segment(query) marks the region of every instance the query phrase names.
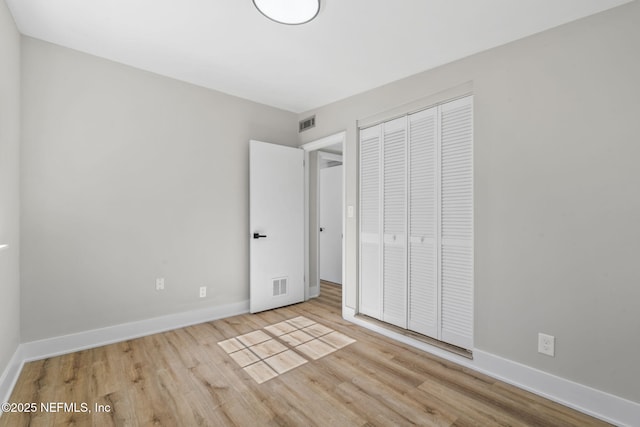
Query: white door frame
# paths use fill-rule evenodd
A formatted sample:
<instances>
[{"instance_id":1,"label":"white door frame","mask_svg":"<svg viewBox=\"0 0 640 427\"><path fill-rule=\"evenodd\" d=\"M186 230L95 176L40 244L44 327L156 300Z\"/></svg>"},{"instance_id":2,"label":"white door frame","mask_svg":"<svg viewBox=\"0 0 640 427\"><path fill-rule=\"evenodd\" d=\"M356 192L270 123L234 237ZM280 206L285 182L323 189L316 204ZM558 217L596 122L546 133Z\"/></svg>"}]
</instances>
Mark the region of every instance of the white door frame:
<instances>
[{"instance_id":1,"label":"white door frame","mask_svg":"<svg viewBox=\"0 0 640 427\"><path fill-rule=\"evenodd\" d=\"M310 282L311 284L310 271L309 247L310 241L310 222L309 199L310 188L309 153L315 151L340 143L342 144L343 171L342 182L342 233L343 237L342 242L342 285L344 291L346 284L345 266L346 262L345 239L346 235L345 225L346 211L345 213L346 199L346 131L342 131L313 141L305 144L300 147L304 150L305 164L305 242L305 252L304 256L305 264L305 300L318 296L320 291L319 282L319 278L313 278L318 281L317 291L313 294L310 294ZM345 293L343 290L343 307ZM320 234L317 228L314 232ZM319 243L319 236L317 240Z\"/></svg>"}]
</instances>

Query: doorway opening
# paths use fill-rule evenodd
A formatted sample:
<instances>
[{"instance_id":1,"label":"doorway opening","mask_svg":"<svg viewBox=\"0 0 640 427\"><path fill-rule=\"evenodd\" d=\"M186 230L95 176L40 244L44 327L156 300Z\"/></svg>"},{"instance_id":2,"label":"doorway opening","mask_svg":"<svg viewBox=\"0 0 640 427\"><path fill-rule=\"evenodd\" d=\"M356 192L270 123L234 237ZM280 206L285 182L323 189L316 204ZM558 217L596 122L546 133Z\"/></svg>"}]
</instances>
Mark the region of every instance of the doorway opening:
<instances>
[{"instance_id":1,"label":"doorway opening","mask_svg":"<svg viewBox=\"0 0 640 427\"><path fill-rule=\"evenodd\" d=\"M342 225L342 184L343 168L342 155L324 150L318 153L318 208L319 237L318 242L318 273L319 281L342 285L342 242L343 238Z\"/></svg>"},{"instance_id":2,"label":"doorway opening","mask_svg":"<svg viewBox=\"0 0 640 427\"><path fill-rule=\"evenodd\" d=\"M345 209L345 143L346 131L307 143L301 147L305 152L305 225L305 276L307 285L305 299L313 298L319 296L322 288L321 281L336 286L344 284L345 278L345 254L344 239L346 214ZM344 292L340 292L342 301L344 301ZM325 191L323 195L323 181Z\"/></svg>"}]
</instances>

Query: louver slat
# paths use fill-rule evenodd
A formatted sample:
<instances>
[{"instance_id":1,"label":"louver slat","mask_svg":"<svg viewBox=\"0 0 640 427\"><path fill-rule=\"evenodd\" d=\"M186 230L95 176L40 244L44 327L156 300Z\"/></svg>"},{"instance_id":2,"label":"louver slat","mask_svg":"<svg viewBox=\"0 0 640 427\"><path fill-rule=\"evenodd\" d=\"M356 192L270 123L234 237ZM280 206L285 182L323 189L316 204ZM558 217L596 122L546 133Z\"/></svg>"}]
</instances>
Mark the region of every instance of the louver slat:
<instances>
[{"instance_id":1,"label":"louver slat","mask_svg":"<svg viewBox=\"0 0 640 427\"><path fill-rule=\"evenodd\" d=\"M471 97L444 104L441 108L441 340L468 349L473 347L473 168L473 122Z\"/></svg>"},{"instance_id":2,"label":"louver slat","mask_svg":"<svg viewBox=\"0 0 640 427\"><path fill-rule=\"evenodd\" d=\"M381 315L380 300L380 240L379 236L380 228L380 139L381 125L360 131L360 140L360 250L360 312L378 319Z\"/></svg>"},{"instance_id":3,"label":"louver slat","mask_svg":"<svg viewBox=\"0 0 640 427\"><path fill-rule=\"evenodd\" d=\"M400 327L406 328L407 297L406 274L406 141L406 117L383 123L383 231L384 235L383 246L383 320Z\"/></svg>"},{"instance_id":4,"label":"louver slat","mask_svg":"<svg viewBox=\"0 0 640 427\"><path fill-rule=\"evenodd\" d=\"M436 143L437 133L437 109L433 108L409 116L409 175L408 179L409 193L409 223L408 290L409 294L408 313L408 329L431 337L438 338L437 328L438 322L437 245L437 202L437 147Z\"/></svg>"}]
</instances>

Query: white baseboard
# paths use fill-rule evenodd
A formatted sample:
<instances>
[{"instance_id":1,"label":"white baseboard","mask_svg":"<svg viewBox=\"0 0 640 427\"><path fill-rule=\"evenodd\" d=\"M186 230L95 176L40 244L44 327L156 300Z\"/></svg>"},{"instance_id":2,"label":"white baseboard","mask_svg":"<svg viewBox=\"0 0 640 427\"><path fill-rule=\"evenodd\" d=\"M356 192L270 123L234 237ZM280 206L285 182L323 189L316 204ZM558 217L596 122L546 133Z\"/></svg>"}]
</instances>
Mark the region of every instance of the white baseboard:
<instances>
[{"instance_id":1,"label":"white baseboard","mask_svg":"<svg viewBox=\"0 0 640 427\"><path fill-rule=\"evenodd\" d=\"M473 350L475 369L493 377L595 417L616 425L629 427L638 426L640 421L640 404L563 378L480 350Z\"/></svg>"},{"instance_id":2,"label":"white baseboard","mask_svg":"<svg viewBox=\"0 0 640 427\"><path fill-rule=\"evenodd\" d=\"M343 301L342 312L342 317L346 320L352 321L353 323L353 318L354 320L356 314L355 309L352 308L347 306L346 306Z\"/></svg>"},{"instance_id":3,"label":"white baseboard","mask_svg":"<svg viewBox=\"0 0 640 427\"><path fill-rule=\"evenodd\" d=\"M317 298L320 294L320 290L319 286L312 286L314 287L309 287L309 299L313 298Z\"/></svg>"},{"instance_id":4,"label":"white baseboard","mask_svg":"<svg viewBox=\"0 0 640 427\"><path fill-rule=\"evenodd\" d=\"M220 319L249 312L249 300L237 303L179 313L138 321L62 336L25 343L21 344L23 357L25 362L51 357L114 343L201 323Z\"/></svg>"},{"instance_id":5,"label":"white baseboard","mask_svg":"<svg viewBox=\"0 0 640 427\"><path fill-rule=\"evenodd\" d=\"M138 321L87 331L20 344L0 379L0 403L7 402L25 363L30 361L42 359L123 341L188 326L242 314L249 313L249 300L237 303L169 315Z\"/></svg>"},{"instance_id":6,"label":"white baseboard","mask_svg":"<svg viewBox=\"0 0 640 427\"><path fill-rule=\"evenodd\" d=\"M640 404L551 374L477 349L473 349L473 360L462 357L455 354L377 325L355 316L355 310L343 306L343 317L347 320L388 337L485 374L569 407L618 426L638 427L640 418Z\"/></svg>"},{"instance_id":7,"label":"white baseboard","mask_svg":"<svg viewBox=\"0 0 640 427\"><path fill-rule=\"evenodd\" d=\"M473 351L474 359L470 360L355 317L355 310L343 306L343 317L347 320L391 338L485 374L616 425L634 427L640 419L640 404L536 369L477 349ZM0 403L8 401L25 362L51 357L131 339L205 322L247 313L249 309L249 301L244 301L239 303L170 315L58 337L25 343L18 347L0 379Z\"/></svg>"},{"instance_id":8,"label":"white baseboard","mask_svg":"<svg viewBox=\"0 0 640 427\"><path fill-rule=\"evenodd\" d=\"M18 346L4 371L0 377L0 404L3 403L8 402L14 387L21 372L24 364L24 358L22 357L21 346ZM0 417L2 416L2 412L0 410Z\"/></svg>"}]
</instances>

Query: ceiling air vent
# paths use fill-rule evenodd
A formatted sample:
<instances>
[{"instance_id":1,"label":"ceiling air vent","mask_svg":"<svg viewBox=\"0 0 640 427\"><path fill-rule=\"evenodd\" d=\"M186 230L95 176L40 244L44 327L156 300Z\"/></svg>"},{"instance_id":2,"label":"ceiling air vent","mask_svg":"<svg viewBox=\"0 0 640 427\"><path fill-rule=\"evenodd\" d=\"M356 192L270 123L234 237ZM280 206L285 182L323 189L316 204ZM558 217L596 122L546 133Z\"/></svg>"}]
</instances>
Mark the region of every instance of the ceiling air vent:
<instances>
[{"instance_id":1,"label":"ceiling air vent","mask_svg":"<svg viewBox=\"0 0 640 427\"><path fill-rule=\"evenodd\" d=\"M315 115L308 118L304 119L299 122L299 133L312 128L315 127Z\"/></svg>"}]
</instances>

